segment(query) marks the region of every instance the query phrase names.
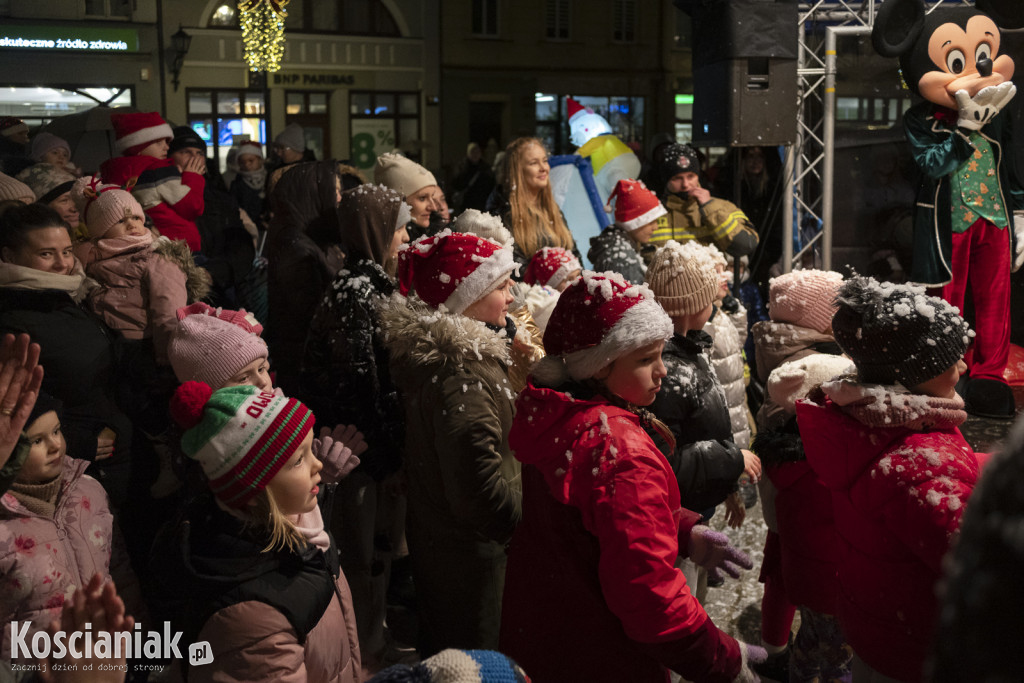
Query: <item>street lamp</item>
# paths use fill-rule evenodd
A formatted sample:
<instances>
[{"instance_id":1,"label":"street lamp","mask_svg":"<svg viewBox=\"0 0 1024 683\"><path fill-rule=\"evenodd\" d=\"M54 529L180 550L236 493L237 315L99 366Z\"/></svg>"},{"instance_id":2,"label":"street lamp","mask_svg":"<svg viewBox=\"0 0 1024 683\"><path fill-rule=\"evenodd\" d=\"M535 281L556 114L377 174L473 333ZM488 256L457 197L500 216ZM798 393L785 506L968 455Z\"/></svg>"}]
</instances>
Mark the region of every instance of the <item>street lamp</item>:
<instances>
[{"instance_id":1,"label":"street lamp","mask_svg":"<svg viewBox=\"0 0 1024 683\"><path fill-rule=\"evenodd\" d=\"M171 65L172 83L175 91L177 91L179 86L179 77L183 64L184 59L189 50L192 37L179 25L179 30L171 36L172 48L174 52L173 60Z\"/></svg>"}]
</instances>

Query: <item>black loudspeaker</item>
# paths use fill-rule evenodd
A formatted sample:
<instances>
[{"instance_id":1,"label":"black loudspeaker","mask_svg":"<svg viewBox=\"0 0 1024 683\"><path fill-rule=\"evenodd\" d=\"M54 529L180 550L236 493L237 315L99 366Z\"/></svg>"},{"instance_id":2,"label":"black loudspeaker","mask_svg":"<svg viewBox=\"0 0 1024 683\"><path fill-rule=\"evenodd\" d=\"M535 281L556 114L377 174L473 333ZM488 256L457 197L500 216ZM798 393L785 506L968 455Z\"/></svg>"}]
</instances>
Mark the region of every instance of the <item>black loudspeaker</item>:
<instances>
[{"instance_id":1,"label":"black loudspeaker","mask_svg":"<svg viewBox=\"0 0 1024 683\"><path fill-rule=\"evenodd\" d=\"M683 0L677 4L691 15L694 35L693 60L694 95L693 114L693 141L702 145L751 146L790 144L795 141L797 132L797 71L798 5L795 1L775 2L768 0Z\"/></svg>"}]
</instances>

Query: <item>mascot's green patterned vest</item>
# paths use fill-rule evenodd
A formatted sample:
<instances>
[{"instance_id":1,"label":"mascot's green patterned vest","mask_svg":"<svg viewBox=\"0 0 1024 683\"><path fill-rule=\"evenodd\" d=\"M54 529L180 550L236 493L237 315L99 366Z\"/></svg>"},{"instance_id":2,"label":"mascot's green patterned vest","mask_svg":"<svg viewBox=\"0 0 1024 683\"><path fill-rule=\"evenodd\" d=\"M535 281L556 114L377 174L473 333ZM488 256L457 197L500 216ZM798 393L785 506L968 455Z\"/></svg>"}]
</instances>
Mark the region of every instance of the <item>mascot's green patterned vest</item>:
<instances>
[{"instance_id":1,"label":"mascot's green patterned vest","mask_svg":"<svg viewBox=\"0 0 1024 683\"><path fill-rule=\"evenodd\" d=\"M971 132L970 139L975 148L974 154L961 164L957 170L951 177L952 230L956 233L963 233L979 218L985 218L1001 229L1007 227L1007 212L1003 206L993 149L989 141L977 132Z\"/></svg>"}]
</instances>

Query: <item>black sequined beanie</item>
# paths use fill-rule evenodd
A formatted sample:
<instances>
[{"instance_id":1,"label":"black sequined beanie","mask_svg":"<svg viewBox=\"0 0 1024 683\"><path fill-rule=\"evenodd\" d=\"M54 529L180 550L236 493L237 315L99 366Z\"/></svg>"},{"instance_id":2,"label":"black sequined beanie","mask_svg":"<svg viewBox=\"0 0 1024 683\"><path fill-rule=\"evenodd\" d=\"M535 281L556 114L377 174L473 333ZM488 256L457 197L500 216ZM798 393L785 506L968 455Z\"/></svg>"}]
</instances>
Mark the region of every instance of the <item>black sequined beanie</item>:
<instances>
[{"instance_id":1,"label":"black sequined beanie","mask_svg":"<svg viewBox=\"0 0 1024 683\"><path fill-rule=\"evenodd\" d=\"M841 286L836 297L838 309L833 318L832 325L836 342L855 363L861 382L887 384L899 383L908 389L942 374L962 358L974 333L960 315L957 309L941 299L927 296L921 287L878 282L874 278L859 276L850 279Z\"/></svg>"}]
</instances>

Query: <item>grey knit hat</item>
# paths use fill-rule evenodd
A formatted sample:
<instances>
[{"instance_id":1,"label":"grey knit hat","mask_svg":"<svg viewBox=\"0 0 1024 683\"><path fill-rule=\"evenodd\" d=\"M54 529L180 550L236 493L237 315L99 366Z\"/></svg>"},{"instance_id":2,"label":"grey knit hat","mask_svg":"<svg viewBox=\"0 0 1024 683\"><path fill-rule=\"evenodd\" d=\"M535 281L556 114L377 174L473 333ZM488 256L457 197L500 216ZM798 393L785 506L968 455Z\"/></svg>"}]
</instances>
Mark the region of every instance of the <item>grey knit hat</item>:
<instances>
[{"instance_id":1,"label":"grey knit hat","mask_svg":"<svg viewBox=\"0 0 1024 683\"><path fill-rule=\"evenodd\" d=\"M927 296L921 287L878 282L874 278L859 276L850 279L840 287L836 298L838 309L833 318L832 325L836 341L857 367L860 379L867 383L890 384L898 383L909 389L942 374L962 358L974 333L960 315L957 309L941 299Z\"/></svg>"},{"instance_id":2,"label":"grey knit hat","mask_svg":"<svg viewBox=\"0 0 1024 683\"><path fill-rule=\"evenodd\" d=\"M65 193L70 192L76 179L71 173L48 163L37 163L25 169L18 174L17 179L28 185L35 194L36 201L47 204Z\"/></svg>"},{"instance_id":3,"label":"grey knit hat","mask_svg":"<svg viewBox=\"0 0 1024 683\"><path fill-rule=\"evenodd\" d=\"M646 273L646 281L658 301L670 316L688 315L700 312L715 301L719 286L719 279L713 258L703 246L693 240L680 244L670 239L656 252Z\"/></svg>"}]
</instances>

